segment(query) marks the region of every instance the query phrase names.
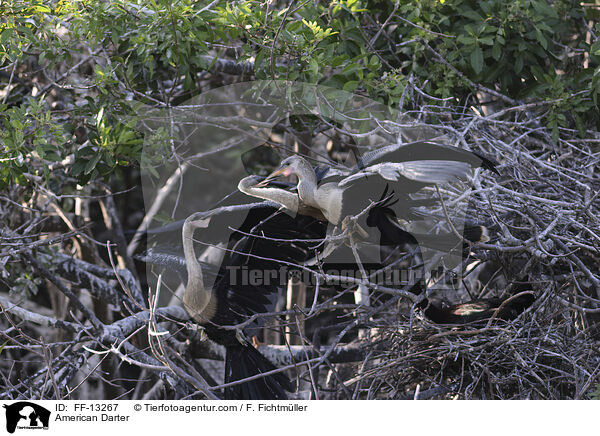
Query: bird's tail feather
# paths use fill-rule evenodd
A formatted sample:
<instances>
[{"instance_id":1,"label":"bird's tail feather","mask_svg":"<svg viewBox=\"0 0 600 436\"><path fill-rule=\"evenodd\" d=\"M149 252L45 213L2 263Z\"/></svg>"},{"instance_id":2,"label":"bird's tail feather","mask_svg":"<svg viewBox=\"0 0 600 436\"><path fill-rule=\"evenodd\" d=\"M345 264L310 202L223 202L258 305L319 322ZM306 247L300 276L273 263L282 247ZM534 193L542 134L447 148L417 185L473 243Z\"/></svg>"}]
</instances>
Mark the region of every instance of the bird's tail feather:
<instances>
[{"instance_id":1,"label":"bird's tail feather","mask_svg":"<svg viewBox=\"0 0 600 436\"><path fill-rule=\"evenodd\" d=\"M275 366L256 349L250 345L244 345L240 343L232 346L228 346L226 352L225 383L228 383L244 379L274 370ZM262 377L236 385L225 388L225 399L232 400L272 400L287 399L286 391L293 391L290 380L281 372L267 376Z\"/></svg>"}]
</instances>

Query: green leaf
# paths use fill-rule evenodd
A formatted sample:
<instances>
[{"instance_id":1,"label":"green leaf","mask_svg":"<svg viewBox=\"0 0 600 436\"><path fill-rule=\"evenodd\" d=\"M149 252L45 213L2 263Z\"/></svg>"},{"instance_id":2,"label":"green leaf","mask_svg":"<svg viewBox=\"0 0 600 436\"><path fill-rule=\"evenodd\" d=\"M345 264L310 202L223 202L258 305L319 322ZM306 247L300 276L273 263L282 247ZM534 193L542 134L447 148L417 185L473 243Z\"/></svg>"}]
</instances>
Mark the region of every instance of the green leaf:
<instances>
[{"instance_id":1,"label":"green leaf","mask_svg":"<svg viewBox=\"0 0 600 436\"><path fill-rule=\"evenodd\" d=\"M57 162L62 160L62 158L60 155L53 151L45 153L44 158L44 159L48 161Z\"/></svg>"},{"instance_id":2,"label":"green leaf","mask_svg":"<svg viewBox=\"0 0 600 436\"><path fill-rule=\"evenodd\" d=\"M462 34L457 37L457 42L467 45L471 45L471 44L475 43L476 40L473 37Z\"/></svg>"},{"instance_id":3,"label":"green leaf","mask_svg":"<svg viewBox=\"0 0 600 436\"><path fill-rule=\"evenodd\" d=\"M522 71L523 67L524 61L522 56L520 56L516 58L514 65L514 72L518 74L519 73Z\"/></svg>"},{"instance_id":4,"label":"green leaf","mask_svg":"<svg viewBox=\"0 0 600 436\"><path fill-rule=\"evenodd\" d=\"M362 69L362 67L360 64L356 63L352 63L347 66L342 70L342 74L346 75L347 76L353 75L356 72Z\"/></svg>"},{"instance_id":5,"label":"green leaf","mask_svg":"<svg viewBox=\"0 0 600 436\"><path fill-rule=\"evenodd\" d=\"M345 83L343 87L343 90L348 92L352 92L356 89L358 85L358 81L349 81Z\"/></svg>"},{"instance_id":6,"label":"green leaf","mask_svg":"<svg viewBox=\"0 0 600 436\"><path fill-rule=\"evenodd\" d=\"M545 50L547 49L548 45L548 44L547 40L542 33L538 28L535 29L536 37L536 38L540 43Z\"/></svg>"},{"instance_id":7,"label":"green leaf","mask_svg":"<svg viewBox=\"0 0 600 436\"><path fill-rule=\"evenodd\" d=\"M297 31L298 29L302 27L302 22L300 21L294 21L287 25L287 30L292 33Z\"/></svg>"},{"instance_id":8,"label":"green leaf","mask_svg":"<svg viewBox=\"0 0 600 436\"><path fill-rule=\"evenodd\" d=\"M348 56L344 54L342 55L334 57L330 62L329 61L330 66L335 68L336 67L342 64L348 57Z\"/></svg>"},{"instance_id":9,"label":"green leaf","mask_svg":"<svg viewBox=\"0 0 600 436\"><path fill-rule=\"evenodd\" d=\"M51 9L48 7L44 5L36 5L35 8L36 13L41 14L51 13Z\"/></svg>"},{"instance_id":10,"label":"green leaf","mask_svg":"<svg viewBox=\"0 0 600 436\"><path fill-rule=\"evenodd\" d=\"M477 41L482 44L487 45L489 46L494 45L494 38L491 36L488 36L477 39L479 40Z\"/></svg>"},{"instance_id":11,"label":"green leaf","mask_svg":"<svg viewBox=\"0 0 600 436\"><path fill-rule=\"evenodd\" d=\"M84 174L88 174L92 172L96 167L99 161L102 156L102 153L96 153L92 158L92 159L88 161L86 165L84 170Z\"/></svg>"},{"instance_id":12,"label":"green leaf","mask_svg":"<svg viewBox=\"0 0 600 436\"><path fill-rule=\"evenodd\" d=\"M502 54L502 50L501 49L500 44L496 43L492 48L492 55L493 57L496 61L499 60Z\"/></svg>"},{"instance_id":13,"label":"green leaf","mask_svg":"<svg viewBox=\"0 0 600 436\"><path fill-rule=\"evenodd\" d=\"M319 69L319 64L317 60L315 58L311 58L309 62L309 66L311 73L315 75L318 73Z\"/></svg>"},{"instance_id":14,"label":"green leaf","mask_svg":"<svg viewBox=\"0 0 600 436\"><path fill-rule=\"evenodd\" d=\"M550 6L546 0L541 0L539 1L532 1L531 4L533 7L540 15L554 18L558 18L558 15L556 11Z\"/></svg>"},{"instance_id":15,"label":"green leaf","mask_svg":"<svg viewBox=\"0 0 600 436\"><path fill-rule=\"evenodd\" d=\"M86 164L88 161L84 159L79 159L75 161L71 167L71 173L73 176L77 176L81 174L84 171Z\"/></svg>"},{"instance_id":16,"label":"green leaf","mask_svg":"<svg viewBox=\"0 0 600 436\"><path fill-rule=\"evenodd\" d=\"M471 54L470 57L471 68L472 67L476 74L479 74L483 69L484 62L483 59L483 53L480 47L478 46L477 45Z\"/></svg>"},{"instance_id":17,"label":"green leaf","mask_svg":"<svg viewBox=\"0 0 600 436\"><path fill-rule=\"evenodd\" d=\"M483 21L484 20L483 17L473 10L468 10L463 12L459 15L465 16L463 17L469 18L474 21L479 22Z\"/></svg>"}]
</instances>

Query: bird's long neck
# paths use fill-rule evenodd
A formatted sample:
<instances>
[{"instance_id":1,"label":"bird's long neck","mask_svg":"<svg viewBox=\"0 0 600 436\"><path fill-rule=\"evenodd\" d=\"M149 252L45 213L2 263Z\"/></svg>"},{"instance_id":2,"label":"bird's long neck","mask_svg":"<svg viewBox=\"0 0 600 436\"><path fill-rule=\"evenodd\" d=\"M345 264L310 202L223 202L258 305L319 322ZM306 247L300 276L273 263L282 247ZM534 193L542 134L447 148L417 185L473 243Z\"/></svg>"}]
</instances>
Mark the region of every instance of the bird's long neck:
<instances>
[{"instance_id":1,"label":"bird's long neck","mask_svg":"<svg viewBox=\"0 0 600 436\"><path fill-rule=\"evenodd\" d=\"M296 174L298 177L298 183L297 187L298 191L298 195L303 202L315 208L319 208L319 204L317 203L315 195L317 190L317 178L313 169L307 161L302 160L297 169Z\"/></svg>"},{"instance_id":2,"label":"bird's long neck","mask_svg":"<svg viewBox=\"0 0 600 436\"><path fill-rule=\"evenodd\" d=\"M214 313L215 302L212 296L212 290L204 287L202 268L196 257L193 244L194 225L187 219L183 226L182 235L182 240L188 277L183 300L185 308L192 317L198 321L202 321L211 318Z\"/></svg>"},{"instance_id":3,"label":"bird's long neck","mask_svg":"<svg viewBox=\"0 0 600 436\"><path fill-rule=\"evenodd\" d=\"M188 283L195 282L203 283L203 275L201 267L196 257L193 245L194 228L190 222L186 221L183 226L182 235L182 240L188 276Z\"/></svg>"},{"instance_id":4,"label":"bird's long neck","mask_svg":"<svg viewBox=\"0 0 600 436\"><path fill-rule=\"evenodd\" d=\"M295 194L280 188L264 187L255 187L251 184L252 180L252 176L242 179L238 185L238 189L245 194L255 197L275 202L283 206L287 209L292 211L297 212L299 207L298 198Z\"/></svg>"}]
</instances>

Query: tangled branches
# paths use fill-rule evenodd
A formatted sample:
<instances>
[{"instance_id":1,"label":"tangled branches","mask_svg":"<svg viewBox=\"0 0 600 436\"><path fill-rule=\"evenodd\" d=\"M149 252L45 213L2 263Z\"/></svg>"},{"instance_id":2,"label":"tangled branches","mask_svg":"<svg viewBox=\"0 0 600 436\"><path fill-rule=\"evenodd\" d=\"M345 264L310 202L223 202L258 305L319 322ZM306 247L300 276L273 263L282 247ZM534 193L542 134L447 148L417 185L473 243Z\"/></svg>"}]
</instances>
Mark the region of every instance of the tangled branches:
<instances>
[{"instance_id":1,"label":"tangled branches","mask_svg":"<svg viewBox=\"0 0 600 436\"><path fill-rule=\"evenodd\" d=\"M419 299L406 289L385 287L364 278L345 281L344 287L333 291L322 284L331 278L317 269L303 267L317 279L314 287L289 286L274 311L225 328L238 331L257 319L265 320L262 353L296 380L298 398L505 398L590 398L600 380L598 325L600 318L600 179L597 174L600 138L590 131L590 139L578 139L575 132L560 128L557 141L528 111L543 110L545 103L512 106L488 115L456 114L446 107L433 105L413 83L405 91L422 108L407 122L385 120L371 134L385 138L425 131L442 132L444 142L482 152L498 161L499 176L479 171L469 195L469 218L489 226L491 241L470 245L463 260L465 272L459 292L427 295L438 302L457 303L482 297L514 295L525 287L537 296L534 305L513 321L492 320L484 325L450 326L434 325L415 306ZM66 212L71 197L52 195L38 176L30 176L33 195L28 202L19 187L0 197L3 206L0 257L5 285L0 298L2 338L2 398L218 398L223 387L220 348L204 340L202 331L188 322L188 315L179 307L181 278L166 276L147 293L144 267L135 267L131 255L140 240L135 236L128 250L122 220L111 193L101 184L91 184L87 195L72 195L79 202L99 204L103 215L78 217ZM333 160L352 149L352 130L323 118L313 133L311 151ZM432 193L445 199L429 211L434 215L445 217L457 198L467 195L451 184ZM185 172L179 166L165 183L162 192L171 192ZM101 223L102 231L92 231L83 224L93 219ZM291 126L283 122L277 127L290 136ZM142 221L149 223L158 209L151 209ZM326 146L327 139L340 142L334 147ZM63 173L58 179L66 184L70 177ZM184 154L176 157L189 166Z\"/></svg>"}]
</instances>

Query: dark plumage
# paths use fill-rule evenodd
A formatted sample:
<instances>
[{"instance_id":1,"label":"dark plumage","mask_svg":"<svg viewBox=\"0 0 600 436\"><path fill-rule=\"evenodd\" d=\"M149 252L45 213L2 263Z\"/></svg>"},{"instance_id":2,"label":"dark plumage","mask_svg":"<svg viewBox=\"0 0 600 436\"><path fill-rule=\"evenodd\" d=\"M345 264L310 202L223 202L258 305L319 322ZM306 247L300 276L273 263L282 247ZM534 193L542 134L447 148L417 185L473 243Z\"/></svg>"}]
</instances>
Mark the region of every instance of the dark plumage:
<instances>
[{"instance_id":1,"label":"dark plumage","mask_svg":"<svg viewBox=\"0 0 600 436\"><path fill-rule=\"evenodd\" d=\"M515 319L524 311L534 303L535 299L534 295L530 293L525 293L512 297L502 298L490 298L473 300L465 303L458 304L445 308L441 308L436 306L425 298L418 306L424 311L425 316L435 323L442 324L466 324L489 320L497 311L496 318L508 321Z\"/></svg>"},{"instance_id":2,"label":"dark plumage","mask_svg":"<svg viewBox=\"0 0 600 436\"><path fill-rule=\"evenodd\" d=\"M369 227L374 227L378 229L380 234L379 241L380 260L383 266L391 266L394 268L412 272L415 279L411 291L417 294L425 289L424 276L424 272L422 266L422 256L420 247L416 238L410 233L402 228L399 224L395 213L390 207L400 200L393 198L393 194L388 195L388 190L387 185L380 199L380 200L374 207L370 209L366 222ZM410 206L411 203L406 202Z\"/></svg>"},{"instance_id":3,"label":"dark plumage","mask_svg":"<svg viewBox=\"0 0 600 436\"><path fill-rule=\"evenodd\" d=\"M251 208L232 208L222 213L196 213L187 218L183 226L184 266L179 255L152 250L142 255L139 259L158 265L166 266L180 274L187 283L184 298L184 306L190 315L203 326L208 337L226 348L225 371L225 384L277 369L255 348L232 330L222 327L240 324L253 315L273 311L278 293L287 282L287 273L294 264L301 264L314 255L315 240L325 237L326 224L313 218L299 215L295 217L270 205L262 204ZM292 391L291 384L285 373L281 372L225 388L224 399L265 400L286 399L286 391ZM193 246L194 230L198 230L199 238L228 240L220 266L216 267L198 261ZM260 323L254 323L244 329L246 335L253 335Z\"/></svg>"},{"instance_id":4,"label":"dark plumage","mask_svg":"<svg viewBox=\"0 0 600 436\"><path fill-rule=\"evenodd\" d=\"M431 235L414 235L404 230L399 224L395 213L390 206L397 202L393 198L393 193L386 197L389 190L385 189L379 203L369 211L367 222L369 226L378 228L380 232L380 255L382 263L387 266L396 264L398 268L411 269L417 279L410 291L416 294L423 292L426 288L423 278L424 274L420 266L421 257L420 244L431 248L444 249L450 249L462 242L453 234ZM495 316L500 319L507 320L514 319L535 301L535 297L530 293L524 293L513 298L508 297L503 299L498 298L478 299L444 308L437 307L426 298L422 300L418 307L423 309L425 316L435 323L446 324L464 324L486 320L493 316L497 308L501 308ZM487 237L486 229L481 226L465 227L465 238L474 241Z\"/></svg>"},{"instance_id":5,"label":"dark plumage","mask_svg":"<svg viewBox=\"0 0 600 436\"><path fill-rule=\"evenodd\" d=\"M388 188L386 187L378 203L370 210L366 221L368 226L377 228L380 234L379 239L380 261L385 266L390 266L405 271L411 272L413 286L410 290L416 294L426 289L424 279L423 260L421 250L421 246L448 252L463 242L453 233L442 233L434 235L411 233L402 228L398 221L395 211L390 207L399 201L394 198L394 193L388 193ZM487 230L482 226L473 226L464 228L464 237L472 241L487 240ZM415 206L414 201L409 198L404 200L407 210Z\"/></svg>"},{"instance_id":6,"label":"dark plumage","mask_svg":"<svg viewBox=\"0 0 600 436\"><path fill-rule=\"evenodd\" d=\"M388 187L386 186L378 203L369 212L367 219L367 225L378 229L380 233L380 245L382 252L382 261L389 256L390 249L397 252L403 250L406 246L415 247L420 244L426 247L448 252L463 241L453 233L424 234L408 232L399 224L397 214L391 207L400 201L407 210L423 205L420 200L414 200L409 197L402 199L395 198L395 192L388 193ZM473 242L483 242L489 240L487 229L483 226L465 226L463 230L463 237L467 240ZM426 199L428 206L434 199Z\"/></svg>"},{"instance_id":7,"label":"dark plumage","mask_svg":"<svg viewBox=\"0 0 600 436\"><path fill-rule=\"evenodd\" d=\"M226 346L226 362L225 383L231 382L275 369L273 365L256 350L252 345L240 343L234 331L221 329L221 325L233 325L241 323L254 314L272 311L278 290L286 284L286 272L291 264L302 263L314 255L310 247L315 243L302 241L324 237L325 227L314 219L302 216L294 217L270 207L252 208L242 225L232 233L227 247L228 251L222 263L219 275L213 289L216 296L216 312L204 325L208 336L216 342ZM286 399L285 391L292 390L290 382L282 372L225 389L225 399ZM246 282L252 272L267 274L259 278L258 283ZM244 271L249 272L246 277Z\"/></svg>"},{"instance_id":8,"label":"dark plumage","mask_svg":"<svg viewBox=\"0 0 600 436\"><path fill-rule=\"evenodd\" d=\"M226 347L226 363L225 382L227 383L275 369L276 368L251 345L241 343L234 331L220 328L225 325L235 325L241 323L254 314L272 311L278 290L286 283L286 272L291 264L301 263L312 257L311 247L315 243L302 241L324 237L325 226L313 218L302 216L293 217L272 207L250 208L242 225L232 232L227 245L227 251L212 290L216 300L216 306L213 314L205 320L199 316L209 338ZM291 391L291 384L283 372L226 388L225 399L286 399L285 391ZM252 275L256 271L259 275L258 281L253 282Z\"/></svg>"}]
</instances>

